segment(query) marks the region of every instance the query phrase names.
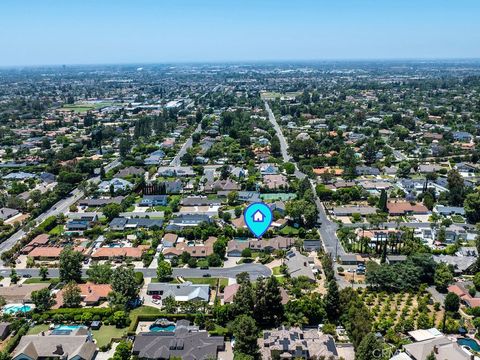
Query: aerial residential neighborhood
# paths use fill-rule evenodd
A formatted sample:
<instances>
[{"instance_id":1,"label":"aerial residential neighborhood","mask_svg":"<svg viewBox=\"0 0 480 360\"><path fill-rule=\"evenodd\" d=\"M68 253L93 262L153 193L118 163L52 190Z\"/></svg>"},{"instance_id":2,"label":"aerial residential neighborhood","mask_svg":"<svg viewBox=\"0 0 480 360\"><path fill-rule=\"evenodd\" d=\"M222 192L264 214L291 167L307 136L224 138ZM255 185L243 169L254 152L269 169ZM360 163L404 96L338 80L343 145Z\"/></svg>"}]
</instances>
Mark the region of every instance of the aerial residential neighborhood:
<instances>
[{"instance_id":1,"label":"aerial residential neighborhood","mask_svg":"<svg viewBox=\"0 0 480 360\"><path fill-rule=\"evenodd\" d=\"M29 0L0 4L1 49L0 66L0 360L211 360L266 360L295 359L336 360L480 360L480 69L478 4L422 0L390 4L341 0L337 2L294 2L140 1L59 2Z\"/></svg>"}]
</instances>

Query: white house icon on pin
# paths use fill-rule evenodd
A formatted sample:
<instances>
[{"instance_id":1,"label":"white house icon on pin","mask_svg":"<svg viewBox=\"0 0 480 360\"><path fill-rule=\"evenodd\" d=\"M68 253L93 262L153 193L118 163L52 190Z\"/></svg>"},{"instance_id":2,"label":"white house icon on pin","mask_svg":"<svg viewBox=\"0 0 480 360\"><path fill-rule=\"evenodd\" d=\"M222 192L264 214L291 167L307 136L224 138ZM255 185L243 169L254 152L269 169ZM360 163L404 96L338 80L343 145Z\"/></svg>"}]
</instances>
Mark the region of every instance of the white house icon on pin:
<instances>
[{"instance_id":1,"label":"white house icon on pin","mask_svg":"<svg viewBox=\"0 0 480 360\"><path fill-rule=\"evenodd\" d=\"M265 217L265 215L259 210L257 210L252 216L253 222L263 222Z\"/></svg>"}]
</instances>

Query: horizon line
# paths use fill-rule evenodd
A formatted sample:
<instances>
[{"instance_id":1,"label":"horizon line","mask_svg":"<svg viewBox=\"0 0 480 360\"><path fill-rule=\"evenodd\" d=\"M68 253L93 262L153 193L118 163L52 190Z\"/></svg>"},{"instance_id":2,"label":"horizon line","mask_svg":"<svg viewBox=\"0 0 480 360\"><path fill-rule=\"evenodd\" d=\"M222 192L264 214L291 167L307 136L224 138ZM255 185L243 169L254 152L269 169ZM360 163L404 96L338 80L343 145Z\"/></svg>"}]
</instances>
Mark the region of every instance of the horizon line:
<instances>
[{"instance_id":1,"label":"horizon line","mask_svg":"<svg viewBox=\"0 0 480 360\"><path fill-rule=\"evenodd\" d=\"M73 66L77 67L86 66L120 66L159 65L203 65L226 64L236 65L249 64L291 64L324 63L341 62L345 63L364 62L424 62L428 61L433 62L464 62L468 61L473 62L480 62L480 57L446 57L416 58L412 57L398 58L379 57L377 58L339 58L317 59L268 59L262 60L258 59L242 60L187 60L148 62L109 62L87 63L61 63L39 64L32 64L0 65L0 69L36 68Z\"/></svg>"}]
</instances>

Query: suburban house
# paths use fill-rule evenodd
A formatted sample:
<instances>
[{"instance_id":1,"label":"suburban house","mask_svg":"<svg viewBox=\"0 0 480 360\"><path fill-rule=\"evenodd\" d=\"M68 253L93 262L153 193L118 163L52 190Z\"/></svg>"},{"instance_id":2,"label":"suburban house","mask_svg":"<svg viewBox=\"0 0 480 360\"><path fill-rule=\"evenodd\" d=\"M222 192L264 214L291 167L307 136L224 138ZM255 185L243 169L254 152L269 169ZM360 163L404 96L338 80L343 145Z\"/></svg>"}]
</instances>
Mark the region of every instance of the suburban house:
<instances>
[{"instance_id":1,"label":"suburban house","mask_svg":"<svg viewBox=\"0 0 480 360\"><path fill-rule=\"evenodd\" d=\"M162 241L163 247L172 247L176 244L178 237L178 235L173 233L167 233L163 235Z\"/></svg>"},{"instance_id":2,"label":"suburban house","mask_svg":"<svg viewBox=\"0 0 480 360\"><path fill-rule=\"evenodd\" d=\"M4 221L9 219L21 213L18 210L4 207L2 208L0 208L0 220Z\"/></svg>"},{"instance_id":3,"label":"suburban house","mask_svg":"<svg viewBox=\"0 0 480 360\"><path fill-rule=\"evenodd\" d=\"M140 260L144 251L146 250L146 246L141 245L137 247L101 247L96 250L90 257L94 260L113 260L122 259L120 260L127 259Z\"/></svg>"},{"instance_id":4,"label":"suburban house","mask_svg":"<svg viewBox=\"0 0 480 360\"><path fill-rule=\"evenodd\" d=\"M458 274L469 273L472 269L472 268L476 261L476 256L461 256L445 255L434 255L433 260L437 263L443 262L444 263L452 266L455 274L460 275Z\"/></svg>"},{"instance_id":5,"label":"suburban house","mask_svg":"<svg viewBox=\"0 0 480 360\"><path fill-rule=\"evenodd\" d=\"M51 261L58 260L62 251L63 251L64 247L54 246L44 246L40 247L36 247L31 250L27 255L34 260L41 261L39 260L47 261ZM79 246L74 248L74 250L83 254L86 248Z\"/></svg>"},{"instance_id":6,"label":"suburban house","mask_svg":"<svg viewBox=\"0 0 480 360\"><path fill-rule=\"evenodd\" d=\"M102 181L98 186L98 191L102 193L109 193L112 188L115 193L121 191L119 192L125 191L132 188L133 184L130 182L121 178L112 178L114 179Z\"/></svg>"},{"instance_id":7,"label":"suburban house","mask_svg":"<svg viewBox=\"0 0 480 360\"><path fill-rule=\"evenodd\" d=\"M433 351L435 359L470 360L474 359L473 355L468 351L460 346L455 340L445 336L435 329L431 329L425 330L422 329L414 331L408 333L411 334L415 334L414 339L419 340L412 343L403 345L404 354L402 352L389 360L425 360Z\"/></svg>"},{"instance_id":8,"label":"suburban house","mask_svg":"<svg viewBox=\"0 0 480 360\"><path fill-rule=\"evenodd\" d=\"M468 289L466 289L462 283L457 283L449 286L448 287L448 292L450 292L454 293L459 296L460 299L463 304L468 307L471 308L480 306L480 297L472 296L469 293Z\"/></svg>"},{"instance_id":9,"label":"suburban house","mask_svg":"<svg viewBox=\"0 0 480 360\"><path fill-rule=\"evenodd\" d=\"M180 284L162 283L149 283L147 289L147 295L160 295L162 299L171 296L177 301L181 302L190 301L204 301L208 302L210 297L210 286L207 284L193 284L189 281Z\"/></svg>"},{"instance_id":10,"label":"suburban house","mask_svg":"<svg viewBox=\"0 0 480 360\"><path fill-rule=\"evenodd\" d=\"M277 174L273 175L265 175L263 178L263 185L267 188L271 190L275 189L286 188L288 185L287 179L285 175L281 174Z\"/></svg>"},{"instance_id":11,"label":"suburban house","mask_svg":"<svg viewBox=\"0 0 480 360\"><path fill-rule=\"evenodd\" d=\"M222 200L218 199L210 199L206 197L195 197L191 196L189 197L183 198L180 203L183 206L219 206L222 204Z\"/></svg>"},{"instance_id":12,"label":"suburban house","mask_svg":"<svg viewBox=\"0 0 480 360\"><path fill-rule=\"evenodd\" d=\"M13 172L8 174L4 176L3 177L4 180L18 181L22 181L34 178L37 176L34 174L21 171L19 172Z\"/></svg>"},{"instance_id":13,"label":"suburban house","mask_svg":"<svg viewBox=\"0 0 480 360\"><path fill-rule=\"evenodd\" d=\"M321 334L315 329L302 329L297 327L289 328L283 326L275 330L264 331L263 336L258 341L262 360L285 359L318 359L322 358L335 360L339 358L334 339L331 335Z\"/></svg>"},{"instance_id":14,"label":"suburban house","mask_svg":"<svg viewBox=\"0 0 480 360\"><path fill-rule=\"evenodd\" d=\"M209 193L220 191L236 191L240 190L240 187L236 181L230 179L222 180L218 179L220 180L213 181L209 181L205 184L204 189L205 192L211 192Z\"/></svg>"},{"instance_id":15,"label":"suburban house","mask_svg":"<svg viewBox=\"0 0 480 360\"><path fill-rule=\"evenodd\" d=\"M11 285L7 287L0 287L0 296L4 298L7 303L18 303L31 302L31 296L32 292L41 290L49 287L50 283L38 283L36 284L21 284Z\"/></svg>"},{"instance_id":16,"label":"suburban house","mask_svg":"<svg viewBox=\"0 0 480 360\"><path fill-rule=\"evenodd\" d=\"M261 175L273 175L278 174L279 169L278 168L276 165L272 164L261 164L259 167L259 168Z\"/></svg>"},{"instance_id":17,"label":"suburban house","mask_svg":"<svg viewBox=\"0 0 480 360\"><path fill-rule=\"evenodd\" d=\"M270 239L250 240L246 241L230 240L227 245L227 255L231 257L240 257L243 250L249 248L255 251L261 251L272 252L276 250L287 250L291 248L294 244L294 239L279 236Z\"/></svg>"},{"instance_id":18,"label":"suburban house","mask_svg":"<svg viewBox=\"0 0 480 360\"><path fill-rule=\"evenodd\" d=\"M448 206L440 205L436 205L433 210L436 213L444 216L459 215L464 216L465 214L465 209L462 207Z\"/></svg>"},{"instance_id":19,"label":"suburban house","mask_svg":"<svg viewBox=\"0 0 480 360\"><path fill-rule=\"evenodd\" d=\"M172 359L194 360L199 359L211 359L218 358L217 353L225 349L225 345L224 338L220 336L209 336L208 331L196 331L190 328L188 320L178 320L174 332L151 332L138 334L135 338L132 352L135 357L147 360Z\"/></svg>"},{"instance_id":20,"label":"suburban house","mask_svg":"<svg viewBox=\"0 0 480 360\"><path fill-rule=\"evenodd\" d=\"M309 279L310 281L315 282L316 278L313 270L311 266L310 267L310 262L309 258L301 254L296 248L292 248L287 254L286 264L288 269L288 271L291 277L296 278L301 276Z\"/></svg>"},{"instance_id":21,"label":"suburban house","mask_svg":"<svg viewBox=\"0 0 480 360\"><path fill-rule=\"evenodd\" d=\"M47 359L70 360L93 360L97 352L97 348L87 328L85 327L80 327L75 330L73 330L68 333L62 332L56 334L54 330L49 336L43 333L36 335L24 335L15 349L12 355L12 359L17 360L38 360Z\"/></svg>"},{"instance_id":22,"label":"suburban house","mask_svg":"<svg viewBox=\"0 0 480 360\"><path fill-rule=\"evenodd\" d=\"M179 230L185 227L189 227L196 226L203 222L209 222L209 223L213 221L209 215L201 214L181 214L171 219L169 224L166 229L167 231L171 230L172 231Z\"/></svg>"},{"instance_id":23,"label":"suburban house","mask_svg":"<svg viewBox=\"0 0 480 360\"><path fill-rule=\"evenodd\" d=\"M139 204L139 206L144 207L162 206L166 206L168 203L168 196L166 195L144 195Z\"/></svg>"},{"instance_id":24,"label":"suburban house","mask_svg":"<svg viewBox=\"0 0 480 360\"><path fill-rule=\"evenodd\" d=\"M163 150L159 149L149 154L149 155L146 159L145 157L144 164L147 165L159 165L165 156L165 152Z\"/></svg>"},{"instance_id":25,"label":"suburban house","mask_svg":"<svg viewBox=\"0 0 480 360\"><path fill-rule=\"evenodd\" d=\"M204 258L212 254L213 254L213 245L218 238L213 237L209 237L203 244L199 245L190 245L184 242L177 242L174 247L166 247L163 251L163 255L168 259L172 258L176 256L180 256L184 252L190 253L191 257L198 258Z\"/></svg>"},{"instance_id":26,"label":"suburban house","mask_svg":"<svg viewBox=\"0 0 480 360\"><path fill-rule=\"evenodd\" d=\"M359 214L362 216L376 214L377 210L376 208L369 206L340 206L338 207L334 207L333 210L333 214L336 216L351 216L354 214Z\"/></svg>"},{"instance_id":27,"label":"suburban house","mask_svg":"<svg viewBox=\"0 0 480 360\"><path fill-rule=\"evenodd\" d=\"M137 218L131 218L117 217L112 220L109 224L110 229L114 231L122 231L126 229L144 228L148 228L150 229L156 227L161 228L163 225L163 219Z\"/></svg>"},{"instance_id":28,"label":"suburban house","mask_svg":"<svg viewBox=\"0 0 480 360\"><path fill-rule=\"evenodd\" d=\"M129 166L118 171L115 175L115 177L120 178L124 178L134 176L142 176L145 174L145 170L141 168L132 166Z\"/></svg>"},{"instance_id":29,"label":"suburban house","mask_svg":"<svg viewBox=\"0 0 480 360\"><path fill-rule=\"evenodd\" d=\"M79 206L90 207L102 207L111 204L121 204L122 202L125 198L124 196L114 196L116 197L104 198L97 198L83 199L78 202Z\"/></svg>"},{"instance_id":30,"label":"suburban house","mask_svg":"<svg viewBox=\"0 0 480 360\"><path fill-rule=\"evenodd\" d=\"M82 300L85 306L94 306L99 305L100 302L107 300L109 294L112 290L111 284L97 284L89 282L83 284L78 284ZM56 303L53 308L59 308L63 306L63 289L56 293Z\"/></svg>"},{"instance_id":31,"label":"suburban house","mask_svg":"<svg viewBox=\"0 0 480 360\"><path fill-rule=\"evenodd\" d=\"M412 204L408 202L388 202L387 206L389 213L389 215L393 216L416 215L425 215L429 213L429 210L422 204Z\"/></svg>"}]
</instances>

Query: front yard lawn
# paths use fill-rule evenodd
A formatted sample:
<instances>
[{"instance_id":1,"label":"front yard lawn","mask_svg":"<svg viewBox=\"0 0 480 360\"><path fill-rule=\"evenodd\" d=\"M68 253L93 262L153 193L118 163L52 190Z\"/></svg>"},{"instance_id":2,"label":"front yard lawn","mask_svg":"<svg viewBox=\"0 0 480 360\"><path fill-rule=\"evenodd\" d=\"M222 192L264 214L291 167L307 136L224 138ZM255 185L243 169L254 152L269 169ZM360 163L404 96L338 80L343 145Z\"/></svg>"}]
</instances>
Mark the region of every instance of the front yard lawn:
<instances>
[{"instance_id":1,"label":"front yard lawn","mask_svg":"<svg viewBox=\"0 0 480 360\"><path fill-rule=\"evenodd\" d=\"M60 282L59 278L48 278L45 280L40 279L42 278L33 277L31 278L29 278L24 281L24 284L31 284L44 283L48 283L57 284Z\"/></svg>"}]
</instances>

